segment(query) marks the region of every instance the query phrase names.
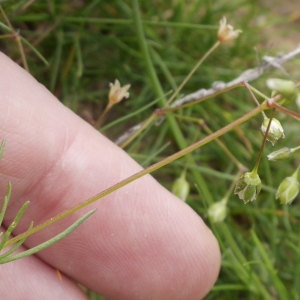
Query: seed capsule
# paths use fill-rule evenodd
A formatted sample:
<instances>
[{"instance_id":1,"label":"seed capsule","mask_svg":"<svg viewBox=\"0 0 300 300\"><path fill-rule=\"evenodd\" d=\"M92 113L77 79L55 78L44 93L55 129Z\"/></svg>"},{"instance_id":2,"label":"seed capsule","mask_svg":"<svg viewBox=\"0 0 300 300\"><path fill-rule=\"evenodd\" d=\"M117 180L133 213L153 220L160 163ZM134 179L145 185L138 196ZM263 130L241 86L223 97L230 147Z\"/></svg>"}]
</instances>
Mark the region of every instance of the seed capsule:
<instances>
[{"instance_id":1,"label":"seed capsule","mask_svg":"<svg viewBox=\"0 0 300 300\"><path fill-rule=\"evenodd\" d=\"M281 138L285 138L284 131L280 123L277 119L273 118L267 135L267 140L271 142L274 147L275 142ZM265 118L261 127L261 132L263 136L265 135L269 122L270 119L269 118Z\"/></svg>"},{"instance_id":2,"label":"seed capsule","mask_svg":"<svg viewBox=\"0 0 300 300\"><path fill-rule=\"evenodd\" d=\"M256 172L252 171L253 172L248 172L242 175L241 177L236 184L234 192L234 194L237 194L241 200L243 200L245 204L251 201L255 201L257 197L260 192L261 188L261 181L259 176Z\"/></svg>"}]
</instances>

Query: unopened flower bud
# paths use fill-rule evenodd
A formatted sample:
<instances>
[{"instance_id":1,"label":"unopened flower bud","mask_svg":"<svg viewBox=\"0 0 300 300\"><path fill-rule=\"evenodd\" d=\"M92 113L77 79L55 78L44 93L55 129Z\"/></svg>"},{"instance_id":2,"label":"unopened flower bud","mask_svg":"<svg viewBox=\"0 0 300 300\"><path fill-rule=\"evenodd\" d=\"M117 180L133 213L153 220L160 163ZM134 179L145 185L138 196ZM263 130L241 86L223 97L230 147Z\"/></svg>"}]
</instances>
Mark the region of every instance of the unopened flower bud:
<instances>
[{"instance_id":1,"label":"unopened flower bud","mask_svg":"<svg viewBox=\"0 0 300 300\"><path fill-rule=\"evenodd\" d=\"M275 142L281 138L285 138L284 131L280 123L277 119L273 118L267 135L267 140L271 142L274 147ZM269 122L270 119L269 118L265 118L262 125L261 126L261 131L263 135L265 135Z\"/></svg>"},{"instance_id":2,"label":"unopened flower bud","mask_svg":"<svg viewBox=\"0 0 300 300\"><path fill-rule=\"evenodd\" d=\"M285 147L281 149L273 152L268 155L267 156L268 160L273 161L283 160L287 159L291 157L292 153L291 149Z\"/></svg>"},{"instance_id":3,"label":"unopened flower bud","mask_svg":"<svg viewBox=\"0 0 300 300\"><path fill-rule=\"evenodd\" d=\"M295 199L299 192L299 183L297 179L299 167L297 169L293 175L284 179L279 186L277 191L276 194L276 199L280 198L279 199L282 204L290 204Z\"/></svg>"},{"instance_id":4,"label":"unopened flower bud","mask_svg":"<svg viewBox=\"0 0 300 300\"><path fill-rule=\"evenodd\" d=\"M259 176L256 172L252 171L253 172L248 172L242 175L241 177L236 184L234 192L234 194L237 194L241 200L243 200L245 204L248 202L256 200L257 197L261 189L261 181Z\"/></svg>"},{"instance_id":5,"label":"unopened flower bud","mask_svg":"<svg viewBox=\"0 0 300 300\"><path fill-rule=\"evenodd\" d=\"M185 172L183 172L180 177L175 180L172 187L172 193L182 200L185 202L189 194L190 188L189 184L186 179L185 176Z\"/></svg>"},{"instance_id":6,"label":"unopened flower bud","mask_svg":"<svg viewBox=\"0 0 300 300\"><path fill-rule=\"evenodd\" d=\"M274 97L279 94L283 96L277 103L282 105L283 104L287 105L292 102L296 101L299 95L299 93L295 84L295 83L289 80L284 80L275 78L271 78L266 81L267 86L273 91L272 93L272 97Z\"/></svg>"},{"instance_id":7,"label":"unopened flower bud","mask_svg":"<svg viewBox=\"0 0 300 300\"><path fill-rule=\"evenodd\" d=\"M267 79L266 83L268 87L272 90L276 91L283 95L290 95L296 92L297 90L295 83L289 80L285 80L274 78L269 78L271 79Z\"/></svg>"},{"instance_id":8,"label":"unopened flower bud","mask_svg":"<svg viewBox=\"0 0 300 300\"><path fill-rule=\"evenodd\" d=\"M215 223L222 222L225 218L227 214L227 199L224 199L220 201L215 203L209 207L208 211L208 215L213 223Z\"/></svg>"}]
</instances>

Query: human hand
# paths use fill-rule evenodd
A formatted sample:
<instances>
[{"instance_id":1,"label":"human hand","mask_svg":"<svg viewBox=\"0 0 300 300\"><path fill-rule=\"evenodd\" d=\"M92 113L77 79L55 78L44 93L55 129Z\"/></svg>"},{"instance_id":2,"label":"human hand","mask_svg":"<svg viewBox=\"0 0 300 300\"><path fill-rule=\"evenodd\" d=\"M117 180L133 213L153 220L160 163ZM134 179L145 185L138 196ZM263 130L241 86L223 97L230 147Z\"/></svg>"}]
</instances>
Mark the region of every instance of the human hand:
<instances>
[{"instance_id":1,"label":"human hand","mask_svg":"<svg viewBox=\"0 0 300 300\"><path fill-rule=\"evenodd\" d=\"M36 255L3 265L1 265L0 282L1 299L88 299L73 281L78 282L110 299L170 299L197 300L203 298L211 288L219 272L220 258L219 248L216 239L200 218L190 207L166 190L148 174L86 208L28 238L25 243L25 247L32 247L56 235L88 211L97 208L97 212L63 240ZM7 182L11 181L13 189L11 198L4 222L5 226L9 225L24 202L29 200L31 203L14 234L19 234L27 229L32 220L36 225L72 207L140 170L140 166L123 151L64 106L41 85L27 73L4 55L0 53L0 121L0 139L5 138L7 142L0 165L1 199L6 195ZM60 282L55 269L61 270L63 276Z\"/></svg>"}]
</instances>

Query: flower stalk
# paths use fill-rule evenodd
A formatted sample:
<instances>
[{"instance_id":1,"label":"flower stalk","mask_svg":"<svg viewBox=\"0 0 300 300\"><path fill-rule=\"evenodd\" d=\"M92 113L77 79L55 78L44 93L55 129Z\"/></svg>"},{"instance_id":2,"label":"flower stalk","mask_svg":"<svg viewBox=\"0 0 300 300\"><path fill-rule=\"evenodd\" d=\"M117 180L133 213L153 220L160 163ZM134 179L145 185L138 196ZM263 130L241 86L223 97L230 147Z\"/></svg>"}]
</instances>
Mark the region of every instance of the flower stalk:
<instances>
[{"instance_id":1,"label":"flower stalk","mask_svg":"<svg viewBox=\"0 0 300 300\"><path fill-rule=\"evenodd\" d=\"M95 202L117 190L126 185L136 180L141 177L153 172L170 163L206 144L217 138L250 119L259 113L263 110L267 109L266 101L262 103L262 104L243 116L231 123L208 136L180 151L166 158L161 161L154 164L143 170L121 181L96 195L77 205L72 208L67 210L48 220L43 223L38 225L27 231L9 240L5 245L6 247L15 243L26 237L27 237L39 231L64 218L89 205Z\"/></svg>"}]
</instances>

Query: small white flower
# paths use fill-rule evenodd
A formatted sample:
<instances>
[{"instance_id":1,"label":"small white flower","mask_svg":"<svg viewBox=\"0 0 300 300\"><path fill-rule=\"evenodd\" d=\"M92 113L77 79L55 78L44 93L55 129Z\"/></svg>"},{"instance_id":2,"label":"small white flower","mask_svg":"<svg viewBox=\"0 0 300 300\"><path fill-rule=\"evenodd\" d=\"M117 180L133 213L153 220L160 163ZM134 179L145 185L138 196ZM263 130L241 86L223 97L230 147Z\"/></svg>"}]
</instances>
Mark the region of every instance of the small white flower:
<instances>
[{"instance_id":1,"label":"small white flower","mask_svg":"<svg viewBox=\"0 0 300 300\"><path fill-rule=\"evenodd\" d=\"M228 24L225 16L224 15L220 21L220 26L218 32L218 38L219 42L224 43L232 40L237 38L242 31L238 29L239 30L234 30L233 26L232 26Z\"/></svg>"},{"instance_id":2,"label":"small white flower","mask_svg":"<svg viewBox=\"0 0 300 300\"><path fill-rule=\"evenodd\" d=\"M120 86L120 82L116 79L114 84L110 82L109 103L112 105L119 103L123 98L128 98L129 96L129 94L128 89L130 88L130 84L128 84L122 87Z\"/></svg>"}]
</instances>

